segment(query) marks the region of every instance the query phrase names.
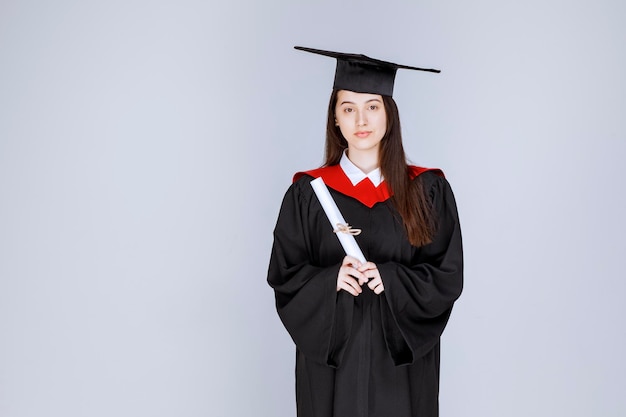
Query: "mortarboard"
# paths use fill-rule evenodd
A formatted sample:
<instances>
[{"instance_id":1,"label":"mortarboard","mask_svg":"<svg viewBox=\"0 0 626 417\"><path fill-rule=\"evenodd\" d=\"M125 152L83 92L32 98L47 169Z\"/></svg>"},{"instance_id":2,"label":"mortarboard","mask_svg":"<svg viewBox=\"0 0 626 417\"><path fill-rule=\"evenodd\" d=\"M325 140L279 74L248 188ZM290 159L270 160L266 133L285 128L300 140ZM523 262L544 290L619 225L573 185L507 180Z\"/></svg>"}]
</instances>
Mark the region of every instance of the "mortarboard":
<instances>
[{"instance_id":1,"label":"mortarboard","mask_svg":"<svg viewBox=\"0 0 626 417\"><path fill-rule=\"evenodd\" d=\"M376 59L360 54L345 53L321 50L317 49L295 46L295 49L326 56L336 58L337 62L333 89L338 90L348 90L361 93L368 93L392 96L395 77L397 69L407 69L439 73L441 70L433 69L428 69L396 64Z\"/></svg>"}]
</instances>

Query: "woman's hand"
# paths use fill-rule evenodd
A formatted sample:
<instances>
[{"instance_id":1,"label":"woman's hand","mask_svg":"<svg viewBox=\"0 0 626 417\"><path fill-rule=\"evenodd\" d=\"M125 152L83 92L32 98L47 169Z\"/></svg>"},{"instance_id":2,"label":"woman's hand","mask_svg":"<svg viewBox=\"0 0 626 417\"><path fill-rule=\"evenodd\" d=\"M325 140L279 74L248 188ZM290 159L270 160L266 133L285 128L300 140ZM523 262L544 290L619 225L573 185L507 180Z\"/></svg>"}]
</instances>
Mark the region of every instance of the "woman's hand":
<instances>
[{"instance_id":1,"label":"woman's hand","mask_svg":"<svg viewBox=\"0 0 626 417\"><path fill-rule=\"evenodd\" d=\"M360 261L353 257L349 256L345 256L340 267L337 280L337 291L344 290L348 292L354 296L358 296L363 291L361 286L369 280L364 273L359 270L362 266Z\"/></svg>"},{"instance_id":2,"label":"woman's hand","mask_svg":"<svg viewBox=\"0 0 626 417\"><path fill-rule=\"evenodd\" d=\"M368 283L368 287L373 290L375 294L380 294L384 291L384 287L380 273L375 264L371 262L368 262L358 267L358 271L362 273L369 281Z\"/></svg>"},{"instance_id":3,"label":"woman's hand","mask_svg":"<svg viewBox=\"0 0 626 417\"><path fill-rule=\"evenodd\" d=\"M361 286L367 283L369 288L376 294L380 294L384 291L384 287L380 273L374 263L370 262L362 264L356 258L349 256L345 256L338 274L337 285L337 291L344 290L348 292L354 296L358 296L362 291Z\"/></svg>"}]
</instances>

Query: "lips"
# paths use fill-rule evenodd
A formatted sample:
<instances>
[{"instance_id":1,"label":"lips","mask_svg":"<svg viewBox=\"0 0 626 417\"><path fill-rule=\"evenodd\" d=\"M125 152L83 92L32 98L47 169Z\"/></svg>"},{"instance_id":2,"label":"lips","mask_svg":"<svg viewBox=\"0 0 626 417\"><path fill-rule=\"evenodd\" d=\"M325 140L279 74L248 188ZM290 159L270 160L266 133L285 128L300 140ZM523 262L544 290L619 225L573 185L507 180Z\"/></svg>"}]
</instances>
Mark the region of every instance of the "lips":
<instances>
[{"instance_id":1,"label":"lips","mask_svg":"<svg viewBox=\"0 0 626 417\"><path fill-rule=\"evenodd\" d=\"M365 138L369 136L372 132L370 131L359 131L355 133L355 137L356 136L360 138Z\"/></svg>"}]
</instances>

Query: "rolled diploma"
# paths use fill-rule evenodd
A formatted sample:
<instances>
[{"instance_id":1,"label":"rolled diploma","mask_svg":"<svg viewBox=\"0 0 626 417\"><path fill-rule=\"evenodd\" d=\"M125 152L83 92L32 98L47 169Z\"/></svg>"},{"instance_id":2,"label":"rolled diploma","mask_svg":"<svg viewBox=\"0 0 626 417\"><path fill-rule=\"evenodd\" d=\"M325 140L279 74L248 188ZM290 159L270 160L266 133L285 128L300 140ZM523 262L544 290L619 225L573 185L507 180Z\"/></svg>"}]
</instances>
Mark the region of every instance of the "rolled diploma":
<instances>
[{"instance_id":1,"label":"rolled diploma","mask_svg":"<svg viewBox=\"0 0 626 417\"><path fill-rule=\"evenodd\" d=\"M314 180L310 183L322 206L334 231L337 228L338 224L346 225L347 224L324 182L321 177ZM346 254L355 257L364 264L366 260L353 235L347 233L337 232L336 234Z\"/></svg>"}]
</instances>

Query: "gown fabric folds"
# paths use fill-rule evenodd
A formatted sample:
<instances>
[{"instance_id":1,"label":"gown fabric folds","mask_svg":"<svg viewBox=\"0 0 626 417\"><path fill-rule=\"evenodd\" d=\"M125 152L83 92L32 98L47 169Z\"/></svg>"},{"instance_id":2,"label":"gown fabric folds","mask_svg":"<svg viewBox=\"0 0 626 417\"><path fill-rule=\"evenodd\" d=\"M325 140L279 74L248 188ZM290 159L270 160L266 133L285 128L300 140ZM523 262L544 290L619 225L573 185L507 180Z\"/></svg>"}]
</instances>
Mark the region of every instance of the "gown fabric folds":
<instances>
[{"instance_id":1,"label":"gown fabric folds","mask_svg":"<svg viewBox=\"0 0 626 417\"><path fill-rule=\"evenodd\" d=\"M365 285L357 298L344 291L336 291L337 274L345 254L310 184L314 177L301 175L286 192L277 221L268 272L268 283L274 289L278 314L296 346L296 400L298 417L434 417L438 415L439 376L439 342L455 301L461 294L463 282L463 267L461 233L454 196L446 179L432 172L424 172L412 181L422 181L432 202L437 221L437 231L431 244L416 248L408 242L400 217L388 200L374 204L371 208L351 197L330 188L331 194L348 224L363 231L355 237L366 258L378 266L384 285L384 293L377 295Z\"/></svg>"}]
</instances>

